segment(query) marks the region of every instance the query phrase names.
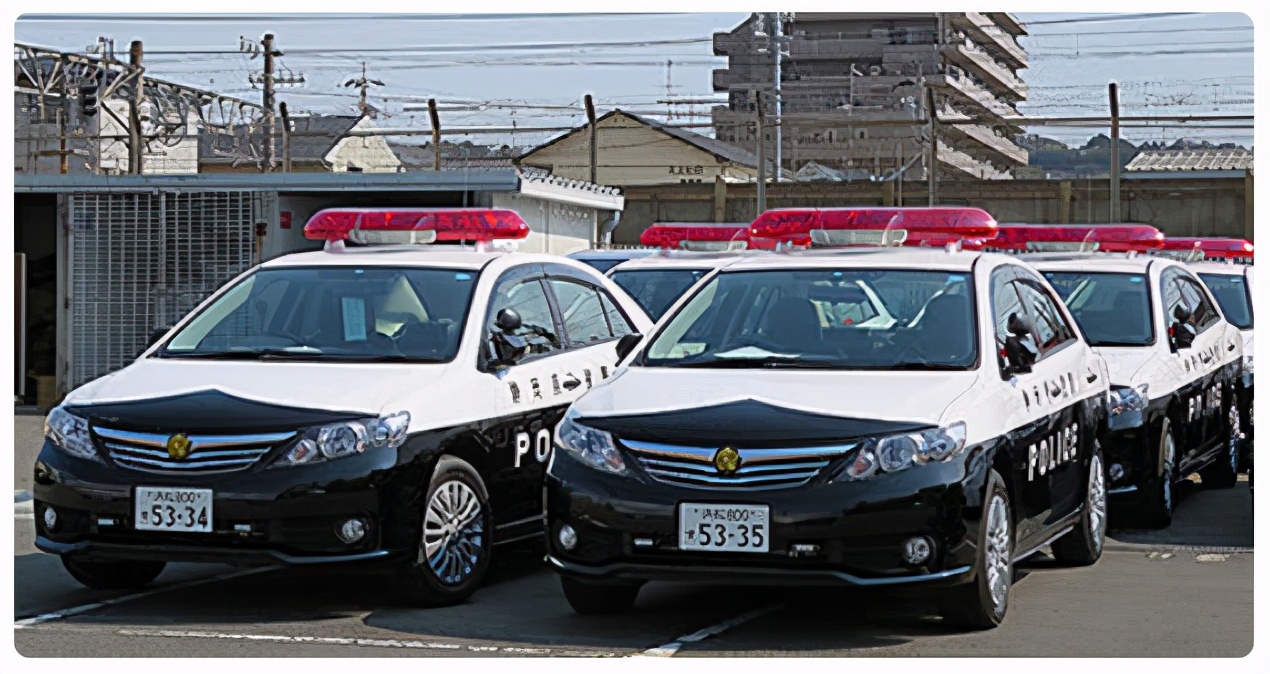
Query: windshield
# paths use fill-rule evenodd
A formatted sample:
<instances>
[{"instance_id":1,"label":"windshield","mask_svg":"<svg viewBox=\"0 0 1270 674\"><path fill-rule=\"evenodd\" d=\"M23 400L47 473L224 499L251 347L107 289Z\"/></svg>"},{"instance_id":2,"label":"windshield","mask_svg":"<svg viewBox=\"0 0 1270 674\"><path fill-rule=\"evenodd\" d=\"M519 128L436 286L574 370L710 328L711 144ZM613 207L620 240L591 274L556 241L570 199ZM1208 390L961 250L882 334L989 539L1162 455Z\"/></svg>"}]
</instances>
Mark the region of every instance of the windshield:
<instances>
[{"instance_id":1,"label":"windshield","mask_svg":"<svg viewBox=\"0 0 1270 674\"><path fill-rule=\"evenodd\" d=\"M1241 330L1248 330L1253 328L1252 309L1245 279L1243 275L1213 274L1206 274L1200 273L1200 277L1215 297L1227 321Z\"/></svg>"},{"instance_id":2,"label":"windshield","mask_svg":"<svg viewBox=\"0 0 1270 674\"><path fill-rule=\"evenodd\" d=\"M962 273L902 270L818 269L814 270L725 271L703 285L671 318L637 363L644 366L741 368L752 367L860 369L971 369L978 362L974 294L968 275Z\"/></svg>"},{"instance_id":3,"label":"windshield","mask_svg":"<svg viewBox=\"0 0 1270 674\"><path fill-rule=\"evenodd\" d=\"M368 361L379 360L442 362L454 358L477 277L475 272L439 269L327 266L314 268L261 269L234 286L202 311L154 355L159 357L243 359L256 358Z\"/></svg>"},{"instance_id":4,"label":"windshield","mask_svg":"<svg viewBox=\"0 0 1270 674\"><path fill-rule=\"evenodd\" d=\"M1048 272L1043 274L1064 301L1092 346L1141 346L1153 344L1155 340L1148 288L1145 276L1141 274L1096 272L1074 273Z\"/></svg>"},{"instance_id":5,"label":"windshield","mask_svg":"<svg viewBox=\"0 0 1270 674\"><path fill-rule=\"evenodd\" d=\"M649 269L613 272L611 279L630 295L640 305L653 321L659 320L674 303L694 284L709 272L705 269Z\"/></svg>"},{"instance_id":6,"label":"windshield","mask_svg":"<svg viewBox=\"0 0 1270 674\"><path fill-rule=\"evenodd\" d=\"M618 258L589 258L581 257L576 260L591 267L602 273L604 273L626 260Z\"/></svg>"}]
</instances>

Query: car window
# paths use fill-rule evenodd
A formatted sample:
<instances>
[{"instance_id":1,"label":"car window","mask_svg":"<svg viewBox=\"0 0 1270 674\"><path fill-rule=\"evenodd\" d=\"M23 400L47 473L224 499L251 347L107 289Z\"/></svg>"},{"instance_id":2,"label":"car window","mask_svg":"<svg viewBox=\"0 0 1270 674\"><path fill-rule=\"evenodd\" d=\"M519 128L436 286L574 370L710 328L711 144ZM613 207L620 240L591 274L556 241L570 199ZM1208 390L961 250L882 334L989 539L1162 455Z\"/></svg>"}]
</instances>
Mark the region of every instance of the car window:
<instances>
[{"instance_id":1,"label":"car window","mask_svg":"<svg viewBox=\"0 0 1270 674\"><path fill-rule=\"evenodd\" d=\"M1120 346L1145 346L1155 343L1155 332L1146 276L1142 274L1111 272L1045 272L1044 277L1056 288L1074 288L1065 298L1065 303L1090 345L1099 347Z\"/></svg>"},{"instance_id":2,"label":"car window","mask_svg":"<svg viewBox=\"0 0 1270 674\"><path fill-rule=\"evenodd\" d=\"M1221 317L1204 292L1199 282L1187 275L1179 275L1178 280L1182 295L1188 305L1195 308L1191 321L1197 333L1201 333L1216 324Z\"/></svg>"},{"instance_id":3,"label":"car window","mask_svg":"<svg viewBox=\"0 0 1270 674\"><path fill-rule=\"evenodd\" d=\"M1240 275L1218 274L1200 274L1201 278L1215 297L1220 308L1227 321L1242 330L1252 329L1253 325L1252 308L1250 302L1250 296L1244 276Z\"/></svg>"},{"instance_id":4,"label":"car window","mask_svg":"<svg viewBox=\"0 0 1270 674\"><path fill-rule=\"evenodd\" d=\"M1022 348L1028 352L1030 363L1035 362L1039 354L1031 334L1016 337L1010 328L1014 322L1021 319L1026 319L1027 315L1022 299L1019 294L1013 270L1009 267L1001 267L993 271L991 280L994 333L999 356L1008 350ZM1004 359L999 362L1004 365Z\"/></svg>"},{"instance_id":5,"label":"car window","mask_svg":"<svg viewBox=\"0 0 1270 674\"><path fill-rule=\"evenodd\" d=\"M1075 336L1051 297L1039 284L1025 277L1015 283L1020 295L1025 301L1039 345L1042 357L1054 350L1074 340Z\"/></svg>"},{"instance_id":6,"label":"car window","mask_svg":"<svg viewBox=\"0 0 1270 674\"><path fill-rule=\"evenodd\" d=\"M600 297L614 337L619 338L636 332L635 328L610 295L606 292L600 290Z\"/></svg>"},{"instance_id":7,"label":"car window","mask_svg":"<svg viewBox=\"0 0 1270 674\"><path fill-rule=\"evenodd\" d=\"M567 279L554 278L547 281L556 297L564 324L566 334L571 345L584 345L610 340L613 336L600 296L595 288Z\"/></svg>"},{"instance_id":8,"label":"car window","mask_svg":"<svg viewBox=\"0 0 1270 674\"><path fill-rule=\"evenodd\" d=\"M552 352L564 348L552 317L546 293L540 280L532 279L510 285L496 293L492 300L487 329L492 332L496 329L494 323L499 312L504 309L512 309L520 315L522 326L515 334L526 336L535 335L545 339L531 341L531 355Z\"/></svg>"},{"instance_id":9,"label":"car window","mask_svg":"<svg viewBox=\"0 0 1270 674\"><path fill-rule=\"evenodd\" d=\"M659 320L665 313L687 290L707 273L708 269L631 269L614 271L610 278L616 283L640 305L653 321Z\"/></svg>"}]
</instances>

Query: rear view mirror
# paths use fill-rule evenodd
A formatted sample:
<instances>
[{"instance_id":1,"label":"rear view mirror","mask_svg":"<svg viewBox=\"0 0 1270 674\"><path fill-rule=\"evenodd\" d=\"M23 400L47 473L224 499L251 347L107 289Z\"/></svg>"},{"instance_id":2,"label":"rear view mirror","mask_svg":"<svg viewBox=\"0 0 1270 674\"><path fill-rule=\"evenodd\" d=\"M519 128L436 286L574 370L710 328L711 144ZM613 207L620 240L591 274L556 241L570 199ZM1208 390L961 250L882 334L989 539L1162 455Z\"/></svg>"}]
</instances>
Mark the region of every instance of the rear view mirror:
<instances>
[{"instance_id":1,"label":"rear view mirror","mask_svg":"<svg viewBox=\"0 0 1270 674\"><path fill-rule=\"evenodd\" d=\"M619 339L616 347L618 363L623 360L633 351L643 338L641 334L635 333L625 335Z\"/></svg>"}]
</instances>

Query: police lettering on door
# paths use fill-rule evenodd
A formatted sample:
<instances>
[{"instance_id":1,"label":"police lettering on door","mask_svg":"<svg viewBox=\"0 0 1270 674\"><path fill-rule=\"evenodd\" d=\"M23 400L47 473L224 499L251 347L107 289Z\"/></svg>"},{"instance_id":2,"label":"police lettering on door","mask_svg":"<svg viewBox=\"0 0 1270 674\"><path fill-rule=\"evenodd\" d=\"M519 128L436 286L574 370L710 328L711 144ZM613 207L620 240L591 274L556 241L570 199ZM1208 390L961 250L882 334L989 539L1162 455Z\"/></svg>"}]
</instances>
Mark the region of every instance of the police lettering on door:
<instances>
[{"instance_id":1,"label":"police lettering on door","mask_svg":"<svg viewBox=\"0 0 1270 674\"><path fill-rule=\"evenodd\" d=\"M551 431L547 429L542 429L532 436L528 433L522 432L515 434L515 452L514 467L518 468L522 466L522 461L527 461L527 456L531 454L537 462L542 463L546 461L550 454L551 446Z\"/></svg>"},{"instance_id":2,"label":"police lettering on door","mask_svg":"<svg viewBox=\"0 0 1270 674\"><path fill-rule=\"evenodd\" d=\"M1070 426L1055 432L1028 447L1028 480L1032 481L1036 475L1043 476L1057 467L1071 461L1077 456L1079 445L1079 424L1074 422Z\"/></svg>"}]
</instances>

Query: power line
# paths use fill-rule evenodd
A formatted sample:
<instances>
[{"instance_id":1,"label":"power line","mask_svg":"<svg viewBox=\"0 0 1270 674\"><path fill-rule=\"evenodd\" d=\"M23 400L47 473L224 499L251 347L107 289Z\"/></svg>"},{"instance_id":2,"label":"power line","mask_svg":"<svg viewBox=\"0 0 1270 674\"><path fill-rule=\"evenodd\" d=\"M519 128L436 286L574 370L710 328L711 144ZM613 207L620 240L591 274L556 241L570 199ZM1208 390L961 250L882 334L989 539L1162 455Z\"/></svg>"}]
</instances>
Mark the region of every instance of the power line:
<instances>
[{"instance_id":1,"label":"power line","mask_svg":"<svg viewBox=\"0 0 1270 674\"><path fill-rule=\"evenodd\" d=\"M1124 21L1137 21L1149 19L1172 18L1178 18L1202 14L1198 12L1190 13L1147 13L1099 15L1066 19L1062 19L1035 21L1026 22L1025 27L1049 25L1088 23L1100 23Z\"/></svg>"}]
</instances>

